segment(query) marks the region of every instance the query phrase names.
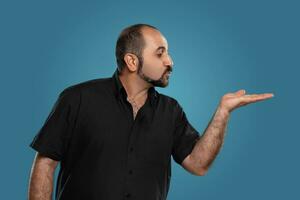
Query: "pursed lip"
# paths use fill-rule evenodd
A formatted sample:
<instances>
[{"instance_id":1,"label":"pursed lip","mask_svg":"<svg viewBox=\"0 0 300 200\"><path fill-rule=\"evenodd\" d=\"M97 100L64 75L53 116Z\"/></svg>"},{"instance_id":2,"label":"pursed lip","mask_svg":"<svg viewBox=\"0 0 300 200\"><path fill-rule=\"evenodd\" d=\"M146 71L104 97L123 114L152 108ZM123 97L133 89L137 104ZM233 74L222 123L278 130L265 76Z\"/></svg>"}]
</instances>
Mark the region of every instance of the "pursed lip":
<instances>
[{"instance_id":1,"label":"pursed lip","mask_svg":"<svg viewBox=\"0 0 300 200\"><path fill-rule=\"evenodd\" d=\"M169 78L171 74L172 73L168 72L165 74L167 78Z\"/></svg>"}]
</instances>

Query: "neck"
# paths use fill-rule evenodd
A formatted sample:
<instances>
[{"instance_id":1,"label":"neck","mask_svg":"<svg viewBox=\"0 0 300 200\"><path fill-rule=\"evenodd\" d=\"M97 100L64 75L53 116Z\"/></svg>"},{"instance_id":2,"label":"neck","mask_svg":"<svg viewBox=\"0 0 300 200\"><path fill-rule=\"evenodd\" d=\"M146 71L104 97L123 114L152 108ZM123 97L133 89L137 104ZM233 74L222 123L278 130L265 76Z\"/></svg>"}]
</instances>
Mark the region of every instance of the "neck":
<instances>
[{"instance_id":1,"label":"neck","mask_svg":"<svg viewBox=\"0 0 300 200\"><path fill-rule=\"evenodd\" d=\"M128 97L132 99L137 99L140 97L144 97L147 95L148 91L148 90L151 86L151 85L142 79L136 74L132 73L133 74L121 74L120 73L119 78L123 85L127 94L127 98Z\"/></svg>"}]
</instances>

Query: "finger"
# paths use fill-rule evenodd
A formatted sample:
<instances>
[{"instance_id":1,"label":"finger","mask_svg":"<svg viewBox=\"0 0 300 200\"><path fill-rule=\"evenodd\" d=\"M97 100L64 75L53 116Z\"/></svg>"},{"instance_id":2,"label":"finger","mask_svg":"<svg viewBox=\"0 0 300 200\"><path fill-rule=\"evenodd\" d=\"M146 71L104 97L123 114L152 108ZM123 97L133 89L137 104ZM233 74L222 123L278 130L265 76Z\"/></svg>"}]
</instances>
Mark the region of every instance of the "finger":
<instances>
[{"instance_id":1,"label":"finger","mask_svg":"<svg viewBox=\"0 0 300 200\"><path fill-rule=\"evenodd\" d=\"M248 94L244 96L257 97L268 96L272 96L273 98L274 94L272 93L264 93L260 94Z\"/></svg>"},{"instance_id":2,"label":"finger","mask_svg":"<svg viewBox=\"0 0 300 200\"><path fill-rule=\"evenodd\" d=\"M246 94L246 91L243 89L240 90L235 93L236 96L241 96Z\"/></svg>"},{"instance_id":3,"label":"finger","mask_svg":"<svg viewBox=\"0 0 300 200\"><path fill-rule=\"evenodd\" d=\"M249 96L255 98L265 98L263 97L269 98L274 96L274 94L272 93L265 93L261 94L254 94L246 95L244 96Z\"/></svg>"},{"instance_id":4,"label":"finger","mask_svg":"<svg viewBox=\"0 0 300 200\"><path fill-rule=\"evenodd\" d=\"M274 94L272 93L263 93L265 94L260 94L264 97L269 98L274 97Z\"/></svg>"},{"instance_id":5,"label":"finger","mask_svg":"<svg viewBox=\"0 0 300 200\"><path fill-rule=\"evenodd\" d=\"M266 93L264 94L259 94L245 95L241 97L242 99L242 101L246 102L244 103L249 103L263 100L271 98L274 96L272 93Z\"/></svg>"}]
</instances>

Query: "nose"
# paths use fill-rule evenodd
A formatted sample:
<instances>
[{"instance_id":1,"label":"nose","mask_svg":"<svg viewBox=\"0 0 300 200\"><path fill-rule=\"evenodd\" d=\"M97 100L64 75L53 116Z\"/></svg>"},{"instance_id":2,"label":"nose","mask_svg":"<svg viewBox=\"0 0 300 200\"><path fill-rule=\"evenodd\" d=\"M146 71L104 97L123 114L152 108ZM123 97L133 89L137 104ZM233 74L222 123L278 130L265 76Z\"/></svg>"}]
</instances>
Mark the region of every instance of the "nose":
<instances>
[{"instance_id":1,"label":"nose","mask_svg":"<svg viewBox=\"0 0 300 200\"><path fill-rule=\"evenodd\" d=\"M174 64L172 59L170 55L168 55L164 63L167 67L168 66L173 67Z\"/></svg>"}]
</instances>

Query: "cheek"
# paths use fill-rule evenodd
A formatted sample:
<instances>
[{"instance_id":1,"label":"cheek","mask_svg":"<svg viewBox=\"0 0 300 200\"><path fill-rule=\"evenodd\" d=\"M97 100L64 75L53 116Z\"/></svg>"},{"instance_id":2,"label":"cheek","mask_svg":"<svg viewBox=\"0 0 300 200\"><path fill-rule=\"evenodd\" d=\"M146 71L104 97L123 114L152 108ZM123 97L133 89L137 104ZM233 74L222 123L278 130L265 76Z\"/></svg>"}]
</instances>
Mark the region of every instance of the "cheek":
<instances>
[{"instance_id":1,"label":"cheek","mask_svg":"<svg viewBox=\"0 0 300 200\"><path fill-rule=\"evenodd\" d=\"M147 62L144 61L143 66L143 70L142 68L143 73L151 78L156 79L162 78L161 77L162 75L165 71L166 70L162 65L161 61L157 61Z\"/></svg>"}]
</instances>

